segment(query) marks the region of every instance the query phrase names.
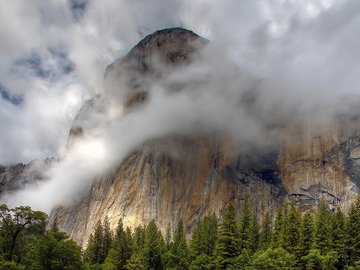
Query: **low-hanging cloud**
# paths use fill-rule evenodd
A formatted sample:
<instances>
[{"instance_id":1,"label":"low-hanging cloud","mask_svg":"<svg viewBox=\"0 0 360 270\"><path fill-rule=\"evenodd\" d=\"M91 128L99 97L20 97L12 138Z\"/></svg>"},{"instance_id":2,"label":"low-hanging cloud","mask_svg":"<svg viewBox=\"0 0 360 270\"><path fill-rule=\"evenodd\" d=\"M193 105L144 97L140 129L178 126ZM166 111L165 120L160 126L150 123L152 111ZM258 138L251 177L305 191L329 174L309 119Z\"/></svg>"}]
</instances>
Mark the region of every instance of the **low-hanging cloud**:
<instances>
[{"instance_id":1,"label":"low-hanging cloud","mask_svg":"<svg viewBox=\"0 0 360 270\"><path fill-rule=\"evenodd\" d=\"M339 113L347 112L341 99L344 95L356 97L359 93L359 41L355 34L360 25L360 5L355 1L239 1L224 1L220 3L209 1L156 1L157 5L142 1L107 1L84 1L75 12L67 1L35 2L27 14L23 14L28 4L9 4L13 16L19 17L28 31L23 33L15 22L13 31L5 30L1 33L8 42L1 48L6 60L0 67L0 81L8 87L11 94L22 96L24 100L21 106L0 98L0 120L8 131L1 134L0 163L8 163L55 155L62 158L51 170L46 173L48 180L8 196L2 200L16 204L27 204L48 211L57 204L70 203L84 195L89 189L94 178L112 170L133 150L147 140L162 138L173 134L188 135L197 130L208 132L226 131L240 145L255 145L259 147L268 147L279 140L280 129L287 125L302 125L315 126L332 119ZM163 78L150 86L150 97L146 103L131 111L127 111L122 106L125 96L117 92L126 88L123 84L104 92L103 78L105 66L123 54L144 35L158 29L179 25L192 30L212 41L201 53L202 59ZM70 148L65 150L67 135L77 111L83 102L96 94L103 96L99 111L89 111L81 121L86 122L87 128L85 135ZM7 71L22 59L37 50L52 78L27 71L29 66L24 65L13 75ZM59 48L58 44L62 44L61 50L67 60L61 61L49 52L49 48ZM65 63L72 63L74 70L67 73L61 72ZM15 39L32 41L28 46L16 44ZM172 85L181 85L181 91L169 91ZM19 77L21 73L23 78L15 83ZM31 40L30 32L36 36ZM45 35L35 34L45 31Z\"/></svg>"}]
</instances>

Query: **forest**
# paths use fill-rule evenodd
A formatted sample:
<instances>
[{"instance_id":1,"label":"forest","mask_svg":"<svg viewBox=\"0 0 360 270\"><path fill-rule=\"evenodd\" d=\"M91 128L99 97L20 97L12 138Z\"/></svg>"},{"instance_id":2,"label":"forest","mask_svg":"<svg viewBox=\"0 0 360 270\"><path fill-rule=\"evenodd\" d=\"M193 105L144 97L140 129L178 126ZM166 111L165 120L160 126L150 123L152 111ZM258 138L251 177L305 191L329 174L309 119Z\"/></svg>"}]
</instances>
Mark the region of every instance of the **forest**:
<instances>
[{"instance_id":1,"label":"forest","mask_svg":"<svg viewBox=\"0 0 360 270\"><path fill-rule=\"evenodd\" d=\"M231 203L224 209L221 220L214 215L200 219L189 237L183 222L179 221L174 231L169 228L162 234L154 220L145 226L139 226L133 230L124 227L121 218L115 231L111 230L108 218L98 223L88 242L87 248L83 250L63 232L60 231L56 221L48 230L46 224L47 217L45 213L32 210L28 205L10 209L5 205L0 206L0 269L42 270L48 269L121 270L140 269L189 269L193 270L208 269L244 269L248 270L287 269L325 270L338 269L354 270L360 268L360 196L352 205L346 214L339 208L330 210L324 200L320 200L316 211L301 212L294 202L286 202L278 207L272 216L268 211L261 220L251 210L247 196L243 201L240 209L235 209Z\"/></svg>"}]
</instances>

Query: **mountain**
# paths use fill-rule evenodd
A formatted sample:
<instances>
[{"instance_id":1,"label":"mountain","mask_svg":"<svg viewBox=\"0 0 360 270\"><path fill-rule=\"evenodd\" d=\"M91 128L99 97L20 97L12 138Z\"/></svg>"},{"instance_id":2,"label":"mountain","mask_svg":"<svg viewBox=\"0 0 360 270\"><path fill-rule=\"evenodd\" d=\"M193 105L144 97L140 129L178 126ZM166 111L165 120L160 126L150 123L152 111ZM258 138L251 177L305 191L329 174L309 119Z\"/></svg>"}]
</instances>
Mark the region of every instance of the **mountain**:
<instances>
[{"instance_id":1,"label":"mountain","mask_svg":"<svg viewBox=\"0 0 360 270\"><path fill-rule=\"evenodd\" d=\"M114 229L120 217L125 225L131 227L146 224L153 218L164 232L169 224L172 228L180 218L184 219L188 233L200 217L214 213L219 216L227 204L232 202L238 209L248 193L251 204L260 217L270 208L270 212L285 199L295 200L303 209L312 209L317 205L321 197L325 198L330 207L342 206L346 208L358 191L360 183L360 137L350 120L345 127L343 119L336 119L336 125L315 136L308 136L307 130L292 127L283 131L289 134L274 147L260 150L255 148L251 151L241 152L227 135L222 133L210 133L200 130L194 131L192 135L171 135L156 139L146 141L134 150L111 172L95 179L90 191L82 200L71 206L55 208L51 213L50 222L57 220L61 228L80 244L85 244L97 221L108 217L112 228ZM117 89L117 85L124 85L123 81L126 77L125 105L126 111L130 112L145 103L151 94L149 88L163 77L189 65L193 60L199 58L201 49L207 46L208 41L190 31L179 28L173 28L158 31L144 38L126 55L106 68L105 77L110 89ZM97 96L81 109L70 132L69 143L70 145L90 129L84 120L88 114L100 113L106 109L106 97Z\"/></svg>"}]
</instances>

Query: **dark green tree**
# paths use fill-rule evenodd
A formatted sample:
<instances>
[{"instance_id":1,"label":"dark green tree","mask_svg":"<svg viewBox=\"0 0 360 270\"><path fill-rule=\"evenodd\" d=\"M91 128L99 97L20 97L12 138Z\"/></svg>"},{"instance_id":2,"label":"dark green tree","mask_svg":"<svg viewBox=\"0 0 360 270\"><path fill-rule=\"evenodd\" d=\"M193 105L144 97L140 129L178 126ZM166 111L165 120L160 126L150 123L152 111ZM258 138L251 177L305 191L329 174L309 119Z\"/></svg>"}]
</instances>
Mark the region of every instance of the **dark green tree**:
<instances>
[{"instance_id":1,"label":"dark green tree","mask_svg":"<svg viewBox=\"0 0 360 270\"><path fill-rule=\"evenodd\" d=\"M0 206L0 252L4 260L12 261L12 260L18 263L21 262L22 256L24 253L24 249L26 245L31 243L32 236L36 236L43 235L45 231L45 222L47 215L40 211L34 211L28 206L22 206L13 208L9 208L4 204Z\"/></svg>"},{"instance_id":2,"label":"dark green tree","mask_svg":"<svg viewBox=\"0 0 360 270\"><path fill-rule=\"evenodd\" d=\"M278 247L282 247L284 243L284 234L285 222L284 211L284 207L285 206L281 205L277 207L275 215L275 219L273 233L272 242L271 246L274 248Z\"/></svg>"},{"instance_id":3,"label":"dark green tree","mask_svg":"<svg viewBox=\"0 0 360 270\"><path fill-rule=\"evenodd\" d=\"M269 211L266 211L264 219L261 225L261 228L259 240L259 245L260 249L266 250L270 246L271 242L272 234L272 222L271 217Z\"/></svg>"},{"instance_id":4,"label":"dark green tree","mask_svg":"<svg viewBox=\"0 0 360 270\"><path fill-rule=\"evenodd\" d=\"M222 222L219 229L216 247L216 263L218 269L226 269L227 267L232 265L233 261L240 253L239 248L239 239L237 223L236 222L235 209L233 205L229 204L224 213L222 218Z\"/></svg>"},{"instance_id":5,"label":"dark green tree","mask_svg":"<svg viewBox=\"0 0 360 270\"><path fill-rule=\"evenodd\" d=\"M326 201L323 199L321 199L318 210L315 217L314 238L314 249L316 249L320 250L321 254L324 254L330 250L332 245L331 224L331 213L326 204Z\"/></svg>"},{"instance_id":6,"label":"dark green tree","mask_svg":"<svg viewBox=\"0 0 360 270\"><path fill-rule=\"evenodd\" d=\"M302 258L306 256L309 252L311 249L313 245L313 228L314 228L313 224L313 220L312 216L310 212L306 212L302 217L301 219L300 230L300 239L298 245L298 258L300 261L300 266L305 269L306 263Z\"/></svg>"},{"instance_id":7,"label":"dark green tree","mask_svg":"<svg viewBox=\"0 0 360 270\"><path fill-rule=\"evenodd\" d=\"M239 250L245 249L250 250L250 240L252 216L250 209L249 201L249 197L250 196L246 195L239 215L239 241L240 247L239 245Z\"/></svg>"},{"instance_id":8,"label":"dark green tree","mask_svg":"<svg viewBox=\"0 0 360 270\"><path fill-rule=\"evenodd\" d=\"M84 259L87 263L92 264L101 264L105 261L104 246L104 230L101 221L98 221L97 225L96 225L94 233L90 235L88 242L88 244L84 254Z\"/></svg>"},{"instance_id":9,"label":"dark green tree","mask_svg":"<svg viewBox=\"0 0 360 270\"><path fill-rule=\"evenodd\" d=\"M113 246L111 248L103 266L103 270L124 270L128 259L132 256L132 241L131 232L126 232L123 227L122 219L120 219L117 226L113 242Z\"/></svg>"},{"instance_id":10,"label":"dark green tree","mask_svg":"<svg viewBox=\"0 0 360 270\"><path fill-rule=\"evenodd\" d=\"M108 216L106 216L103 223L103 233L104 237L103 240L103 246L102 244L103 250L103 254L104 258L106 258L112 245L113 237L112 230L111 232Z\"/></svg>"},{"instance_id":11,"label":"dark green tree","mask_svg":"<svg viewBox=\"0 0 360 270\"><path fill-rule=\"evenodd\" d=\"M45 236L39 237L35 244L30 247L28 251L24 260L24 264L26 265L26 269L33 270L46 270L50 269L63 270L76 270L83 269L83 263L81 257L81 249L73 240L69 240L67 235L62 232L54 230L50 230Z\"/></svg>"},{"instance_id":12,"label":"dark green tree","mask_svg":"<svg viewBox=\"0 0 360 270\"><path fill-rule=\"evenodd\" d=\"M179 220L173 237L173 243L170 250L169 254L168 263L167 267L173 269L188 269L189 267L189 263L190 257L189 250L187 244L186 239L183 222L182 220Z\"/></svg>"},{"instance_id":13,"label":"dark green tree","mask_svg":"<svg viewBox=\"0 0 360 270\"><path fill-rule=\"evenodd\" d=\"M262 250L254 254L253 261L253 265L255 269L260 270L287 270L294 269L296 262L296 257L292 254L288 252L284 249L280 247L274 249L270 248L264 251Z\"/></svg>"},{"instance_id":14,"label":"dark green tree","mask_svg":"<svg viewBox=\"0 0 360 270\"><path fill-rule=\"evenodd\" d=\"M349 211L347 220L346 225L346 237L345 242L346 246L347 264L351 266L355 264L355 262L360 260L360 204L360 195L358 195L358 197L356 201L351 207Z\"/></svg>"},{"instance_id":15,"label":"dark green tree","mask_svg":"<svg viewBox=\"0 0 360 270\"><path fill-rule=\"evenodd\" d=\"M190 254L193 259L197 257L202 254L206 254L208 257L212 258L214 254L217 237L217 220L215 215L209 216L211 217L206 217L202 220L198 224L193 231L190 244Z\"/></svg>"},{"instance_id":16,"label":"dark green tree","mask_svg":"<svg viewBox=\"0 0 360 270\"><path fill-rule=\"evenodd\" d=\"M153 270L159 270L164 268L164 260L165 242L160 231L158 229L154 220L152 220L146 228L145 233L145 239L143 253L143 257L145 268Z\"/></svg>"},{"instance_id":17,"label":"dark green tree","mask_svg":"<svg viewBox=\"0 0 360 270\"><path fill-rule=\"evenodd\" d=\"M291 253L297 255L299 254L299 250L300 232L300 228L301 218L300 213L298 209L293 202L291 204L287 206L288 210L287 215L285 218L285 222L286 224L283 238L284 240L284 248Z\"/></svg>"},{"instance_id":18,"label":"dark green tree","mask_svg":"<svg viewBox=\"0 0 360 270\"><path fill-rule=\"evenodd\" d=\"M338 260L337 259L336 268L339 269L344 269L346 262L346 254L345 245L346 235L345 216L343 212L338 207L334 215L332 215L331 225L332 241L332 246L331 251L336 252Z\"/></svg>"}]
</instances>

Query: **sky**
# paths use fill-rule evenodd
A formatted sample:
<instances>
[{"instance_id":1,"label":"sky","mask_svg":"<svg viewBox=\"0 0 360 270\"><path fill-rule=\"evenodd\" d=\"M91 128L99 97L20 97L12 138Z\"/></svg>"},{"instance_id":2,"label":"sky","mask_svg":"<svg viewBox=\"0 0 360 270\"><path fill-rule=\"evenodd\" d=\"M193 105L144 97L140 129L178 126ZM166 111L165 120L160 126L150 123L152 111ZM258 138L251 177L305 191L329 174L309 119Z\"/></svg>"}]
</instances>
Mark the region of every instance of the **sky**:
<instances>
[{"instance_id":1,"label":"sky","mask_svg":"<svg viewBox=\"0 0 360 270\"><path fill-rule=\"evenodd\" d=\"M127 153L143 141L180 131L190 130L199 122L208 127L227 128L243 142L256 138L256 142L263 142L264 127L273 123L294 121L319 115L319 119L340 112L343 105L339 101L343 96L352 97L360 94L360 39L358 33L360 26L360 2L356 0L224 0L220 1L210 0L102 0L20 0L14 1L0 0L0 125L0 164L7 165L50 157L62 160L49 174L49 184L37 189L44 195L66 185L64 196L50 202L45 210L87 186L95 174L102 173L121 161ZM96 129L97 135L67 153L66 146L69 131L79 110L86 101L104 92L104 71L106 66L125 54L143 37L157 30L170 27L181 27L189 29L211 41L211 48L204 52L206 61L170 77L169 81L188 81L188 89L197 87L199 78L214 78L203 82L198 91L200 98L195 98L186 91L175 99L169 97L162 89L165 82L147 107L125 118L120 114L109 120L108 113L101 130ZM261 121L249 116L249 112L231 105L234 96L245 93L249 87L260 80L259 88L262 94L256 99L255 107ZM25 197L25 202L39 206L34 199L40 195L30 188ZM234 63L241 71L241 77L233 67ZM71 174L68 181L63 176L64 172ZM74 164L85 164L78 168L73 170ZM99 167L88 171L89 167Z\"/></svg>"}]
</instances>

